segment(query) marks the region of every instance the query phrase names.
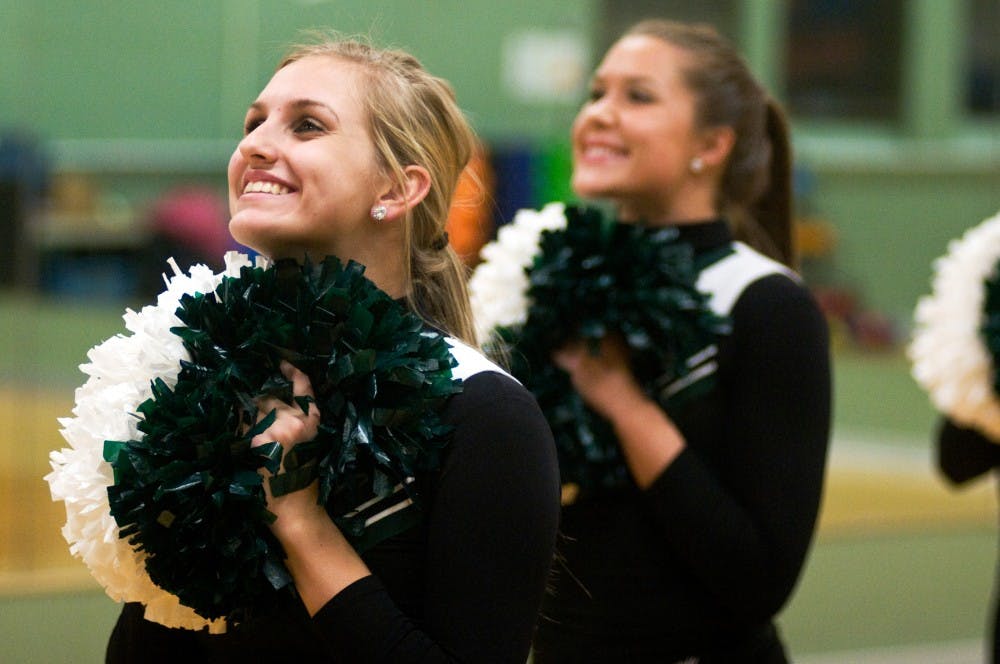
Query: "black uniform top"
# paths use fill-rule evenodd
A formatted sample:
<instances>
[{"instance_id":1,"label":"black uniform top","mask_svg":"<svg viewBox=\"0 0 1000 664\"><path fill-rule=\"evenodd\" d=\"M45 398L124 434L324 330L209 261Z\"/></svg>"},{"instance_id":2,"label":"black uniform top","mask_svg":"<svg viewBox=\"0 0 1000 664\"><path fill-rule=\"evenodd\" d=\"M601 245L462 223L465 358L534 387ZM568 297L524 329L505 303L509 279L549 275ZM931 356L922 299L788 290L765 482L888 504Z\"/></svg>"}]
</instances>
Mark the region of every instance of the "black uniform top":
<instances>
[{"instance_id":1,"label":"black uniform top","mask_svg":"<svg viewBox=\"0 0 1000 664\"><path fill-rule=\"evenodd\" d=\"M954 485L962 485L1000 467L1000 444L978 429L960 425L949 416L942 414L935 439L938 457L938 466L944 476ZM990 629L990 638L987 643L987 661L995 663L1000 662L1000 606L995 596L990 611L993 618L993 623Z\"/></svg>"},{"instance_id":2,"label":"black uniform top","mask_svg":"<svg viewBox=\"0 0 1000 664\"><path fill-rule=\"evenodd\" d=\"M686 440L686 447L645 492L633 486L613 493L584 496L564 508L554 589L545 596L534 662L671 662L698 656L701 663L783 661L784 655L771 620L788 599L803 566L814 531L821 496L829 434L831 393L827 326L810 293L794 275L745 246L734 243L724 221L681 226L682 239L691 242L703 266L697 287L713 297L712 308L731 317L732 331L699 357L702 379L716 381L714 390L676 406L662 402Z\"/></svg>"},{"instance_id":3,"label":"black uniform top","mask_svg":"<svg viewBox=\"0 0 1000 664\"><path fill-rule=\"evenodd\" d=\"M140 604L126 604L110 639L107 662L289 662L525 662L554 551L559 509L558 469L551 433L532 395L507 375L487 370L465 379L463 391L450 399L442 419L456 428L438 476L432 480L426 516L419 525L377 544L362 555L373 574L347 587L311 618L298 600L289 596L267 616L222 635L167 628L144 620Z\"/></svg>"},{"instance_id":4,"label":"black uniform top","mask_svg":"<svg viewBox=\"0 0 1000 664\"><path fill-rule=\"evenodd\" d=\"M947 479L955 484L961 484L981 476L1000 465L1000 445L976 429L960 425L949 417L943 415L940 420L936 440L938 459L938 466Z\"/></svg>"}]
</instances>

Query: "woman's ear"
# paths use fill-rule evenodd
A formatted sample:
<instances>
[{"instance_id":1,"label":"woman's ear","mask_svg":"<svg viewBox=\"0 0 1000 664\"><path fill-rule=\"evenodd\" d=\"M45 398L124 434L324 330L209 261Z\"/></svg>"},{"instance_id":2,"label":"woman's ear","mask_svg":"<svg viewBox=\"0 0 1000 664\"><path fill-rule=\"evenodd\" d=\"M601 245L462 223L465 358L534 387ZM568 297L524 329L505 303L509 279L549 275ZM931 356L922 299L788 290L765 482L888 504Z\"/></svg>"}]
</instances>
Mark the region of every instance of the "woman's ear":
<instances>
[{"instance_id":1,"label":"woman's ear","mask_svg":"<svg viewBox=\"0 0 1000 664\"><path fill-rule=\"evenodd\" d=\"M404 179L403 184L395 183L379 197L377 204L386 208L385 221L392 221L402 217L411 209L423 201L429 192L431 185L431 179L429 173L424 167L416 165L410 165L403 168Z\"/></svg>"},{"instance_id":2,"label":"woman's ear","mask_svg":"<svg viewBox=\"0 0 1000 664\"><path fill-rule=\"evenodd\" d=\"M726 163L733 149L736 137L735 131L732 127L724 125L703 130L702 149L697 156L706 167L720 167Z\"/></svg>"}]
</instances>

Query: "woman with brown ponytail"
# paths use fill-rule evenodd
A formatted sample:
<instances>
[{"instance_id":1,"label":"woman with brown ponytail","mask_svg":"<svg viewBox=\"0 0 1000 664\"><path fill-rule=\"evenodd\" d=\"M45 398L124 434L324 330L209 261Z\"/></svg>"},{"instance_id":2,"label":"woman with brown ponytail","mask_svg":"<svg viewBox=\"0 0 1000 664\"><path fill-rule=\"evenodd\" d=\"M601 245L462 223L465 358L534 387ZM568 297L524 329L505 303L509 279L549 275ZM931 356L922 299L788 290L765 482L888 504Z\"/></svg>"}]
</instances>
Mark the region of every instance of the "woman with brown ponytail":
<instances>
[{"instance_id":1,"label":"woman with brown ponytail","mask_svg":"<svg viewBox=\"0 0 1000 664\"><path fill-rule=\"evenodd\" d=\"M589 97L573 124L573 189L581 198L608 200L623 223L676 228L682 241L691 244L701 290L715 314L728 320L729 329L690 360L699 366L683 383L652 393L638 382L624 338L609 334L597 345L580 340L559 348L553 356L587 406L607 421L617 440L628 481L615 489L583 490L564 500L559 559L551 592L547 593L535 646L535 662L700 662L779 663L789 661L773 621L794 590L812 541L822 491L831 409L828 333L823 316L796 272L791 230L790 161L787 130L781 109L752 76L738 53L711 28L650 19L634 26L612 46L594 74Z\"/></svg>"}]
</instances>

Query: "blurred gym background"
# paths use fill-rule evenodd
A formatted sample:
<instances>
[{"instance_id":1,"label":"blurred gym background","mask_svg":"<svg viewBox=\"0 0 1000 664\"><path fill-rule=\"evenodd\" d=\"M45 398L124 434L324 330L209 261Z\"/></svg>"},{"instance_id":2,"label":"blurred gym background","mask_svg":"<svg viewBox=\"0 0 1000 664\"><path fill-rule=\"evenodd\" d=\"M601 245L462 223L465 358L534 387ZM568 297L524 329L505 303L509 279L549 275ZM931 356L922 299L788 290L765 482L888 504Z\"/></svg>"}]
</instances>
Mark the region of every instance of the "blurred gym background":
<instances>
[{"instance_id":1,"label":"blurred gym background","mask_svg":"<svg viewBox=\"0 0 1000 664\"><path fill-rule=\"evenodd\" d=\"M914 304L930 287L931 264L951 239L1000 209L1000 2L993 0L353 0L91 0L0 0L0 441L0 660L7 662L98 662L118 609L68 551L59 531L64 519L63 504L50 502L47 452L63 446L56 418L69 416L87 349L121 330L123 308L141 306L160 290L165 258L216 265L226 247L225 169L247 109L284 49L308 28L332 28L410 50L433 72L450 80L484 144L477 166L491 192L485 204L455 211L451 236L473 264L477 246L521 209L568 197L568 130L595 62L623 27L649 15L710 22L738 43L760 78L787 105L793 126L802 271L828 314L835 344L835 431L820 530L807 569L780 622L797 662L981 662L997 554L996 493L992 478L958 491L946 486L933 468L934 411L910 377L905 352Z\"/></svg>"}]
</instances>

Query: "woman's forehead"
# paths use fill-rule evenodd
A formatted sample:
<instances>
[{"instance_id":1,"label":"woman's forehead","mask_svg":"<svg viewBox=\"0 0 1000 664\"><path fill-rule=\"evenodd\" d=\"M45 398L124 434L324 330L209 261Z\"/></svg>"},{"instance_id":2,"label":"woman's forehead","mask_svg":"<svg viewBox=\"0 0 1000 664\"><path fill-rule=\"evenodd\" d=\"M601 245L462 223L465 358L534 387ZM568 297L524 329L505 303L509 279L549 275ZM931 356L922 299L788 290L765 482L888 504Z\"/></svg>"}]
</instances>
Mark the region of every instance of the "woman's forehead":
<instances>
[{"instance_id":1,"label":"woman's forehead","mask_svg":"<svg viewBox=\"0 0 1000 664\"><path fill-rule=\"evenodd\" d=\"M611 47L595 73L594 79L619 79L629 82L640 82L666 84L680 80L680 73L690 56L686 51L657 37L642 35L630 35L621 39Z\"/></svg>"},{"instance_id":2,"label":"woman's forehead","mask_svg":"<svg viewBox=\"0 0 1000 664\"><path fill-rule=\"evenodd\" d=\"M363 83L358 66L336 57L323 55L310 55L293 61L276 71L258 97L258 102L266 103L270 100L283 101L294 99L307 99L326 104L335 108L345 104L355 104L359 102Z\"/></svg>"}]
</instances>

